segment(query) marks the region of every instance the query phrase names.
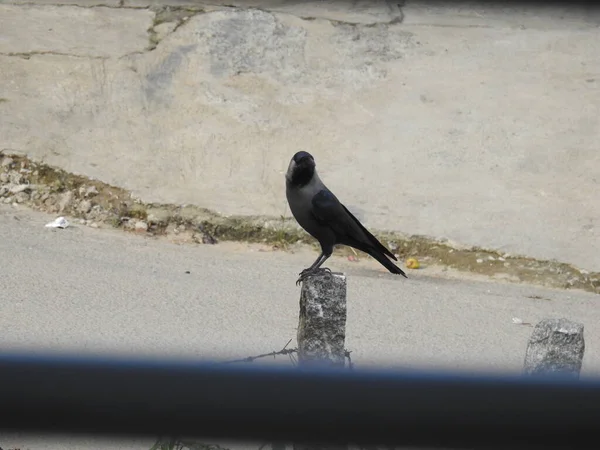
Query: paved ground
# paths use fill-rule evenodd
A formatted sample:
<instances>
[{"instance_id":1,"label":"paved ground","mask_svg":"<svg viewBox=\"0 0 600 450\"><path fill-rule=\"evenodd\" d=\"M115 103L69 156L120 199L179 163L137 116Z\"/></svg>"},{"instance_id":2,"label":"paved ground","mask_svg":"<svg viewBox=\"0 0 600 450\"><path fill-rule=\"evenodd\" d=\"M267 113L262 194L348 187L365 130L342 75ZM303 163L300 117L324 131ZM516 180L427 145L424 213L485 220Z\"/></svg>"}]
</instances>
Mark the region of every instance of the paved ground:
<instances>
[{"instance_id":1,"label":"paved ground","mask_svg":"<svg viewBox=\"0 0 600 450\"><path fill-rule=\"evenodd\" d=\"M450 7L412 2L400 9L385 1L333 1L256 0L238 4L259 6L263 10L221 7L231 1L154 0L96 1L63 0L30 2L3 0L0 5L0 147L22 152L69 170L126 188L147 201L195 204L227 214L287 215L282 175L292 154L301 149L313 152L325 181L369 227L431 236L546 259L554 258L593 271L600 270L600 255L593 243L600 241L599 160L600 48L600 12L580 6L477 6L455 3ZM151 9L170 3L171 11Z\"/></svg>"},{"instance_id":2,"label":"paved ground","mask_svg":"<svg viewBox=\"0 0 600 450\"><path fill-rule=\"evenodd\" d=\"M137 0L0 1L0 149L21 152L63 168L124 187L148 201L197 204L226 214L287 215L281 177L291 155L300 148L314 153L324 180L369 227L449 238L459 242L569 262L590 270L600 270L600 254L594 244L600 240L599 162L600 46L599 13L579 7L477 7L456 4L450 8L410 2L400 10L383 1L309 1L255 0L261 11L220 7L236 1ZM278 349L296 334L298 289L294 284L298 271L312 262L316 254L270 252L248 245L186 246L104 230L77 227L55 231L43 227L53 217L0 205L0 346L36 351L60 349L233 359ZM584 375L600 373L599 296L573 291L560 291L450 277L449 272L411 272L409 281L385 274L372 262L351 263L333 257L331 266L349 274L347 347L358 365L446 367L463 370L520 371L531 328L511 322L516 317L533 324L545 317L566 317L586 324ZM60 449L149 449L151 441L124 442L20 436L0 435L1 448ZM171 3L171 13L149 8Z\"/></svg>"},{"instance_id":3,"label":"paved ground","mask_svg":"<svg viewBox=\"0 0 600 450\"><path fill-rule=\"evenodd\" d=\"M233 359L280 349L296 332L299 290L294 283L298 272L316 256L307 250L295 253L260 251L260 247L239 244L197 245L177 245L161 239L146 238L111 230L96 230L80 226L54 231L43 226L54 217L2 204L0 208L0 253L4 256L0 281L0 346L30 351L69 350ZM411 270L407 280L383 273L373 261L354 263L334 257L329 267L348 273L348 310L347 345L357 365L400 366L518 372L522 366L526 345L533 328L512 323L513 316L534 324L545 317L565 317L585 323L586 349L583 374L600 374L600 314L597 295L448 277L441 272L430 276ZM80 448L116 448L122 444L22 438L18 436L0 436L0 445L34 449L59 448L68 441ZM150 448L145 441L134 448Z\"/></svg>"}]
</instances>

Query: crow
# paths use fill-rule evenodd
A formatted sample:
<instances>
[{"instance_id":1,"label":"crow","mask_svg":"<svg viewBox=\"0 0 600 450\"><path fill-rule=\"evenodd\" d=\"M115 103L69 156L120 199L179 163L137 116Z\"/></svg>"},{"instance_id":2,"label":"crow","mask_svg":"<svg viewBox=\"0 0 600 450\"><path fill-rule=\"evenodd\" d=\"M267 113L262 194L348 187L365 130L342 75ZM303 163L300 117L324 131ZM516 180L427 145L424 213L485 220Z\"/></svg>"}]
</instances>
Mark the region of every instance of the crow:
<instances>
[{"instance_id":1,"label":"crow","mask_svg":"<svg viewBox=\"0 0 600 450\"><path fill-rule=\"evenodd\" d=\"M397 261L396 257L369 232L323 183L317 174L315 161L312 155L304 151L300 151L293 156L290 162L285 176L286 180L286 197L292 213L299 225L312 236L319 241L321 248L321 253L312 265L301 272L296 284L304 281L306 277L318 271L323 270L330 272L329 268L319 268L332 254L335 245L340 244L349 246L369 254L392 273L402 275L407 278L406 274L387 257Z\"/></svg>"}]
</instances>

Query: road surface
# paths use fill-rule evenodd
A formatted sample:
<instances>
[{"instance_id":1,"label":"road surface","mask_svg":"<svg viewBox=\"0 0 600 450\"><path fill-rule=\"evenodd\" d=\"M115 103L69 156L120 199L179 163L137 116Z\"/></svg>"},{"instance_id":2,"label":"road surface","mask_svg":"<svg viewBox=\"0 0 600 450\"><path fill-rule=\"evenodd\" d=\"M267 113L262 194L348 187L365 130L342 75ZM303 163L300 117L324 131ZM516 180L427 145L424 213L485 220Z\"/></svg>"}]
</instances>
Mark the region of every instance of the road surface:
<instances>
[{"instance_id":1,"label":"road surface","mask_svg":"<svg viewBox=\"0 0 600 450\"><path fill-rule=\"evenodd\" d=\"M114 352L156 356L235 359L280 349L291 338L295 339L298 316L299 289L295 284L298 272L312 262L317 253L304 249L292 254L238 243L220 243L216 245L178 245L161 238L149 238L119 231L78 226L55 230L43 227L55 217L18 207L2 205L0 209L0 253L2 257L2 275L0 279L0 344L4 350L18 348L28 351L71 350L99 353ZM582 374L597 374L600 370L600 296L583 292L544 289L533 286L452 278L434 270L408 271L409 280L382 272L377 262L365 260L355 263L333 256L328 266L348 274L348 299L347 346L357 366L375 365L519 372L532 328L512 323L515 317L534 324L545 317L564 317L585 323L586 350ZM151 441L127 443L38 438L0 435L0 446L37 449L75 447L84 448L150 448ZM281 364L289 364L282 356Z\"/></svg>"}]
</instances>

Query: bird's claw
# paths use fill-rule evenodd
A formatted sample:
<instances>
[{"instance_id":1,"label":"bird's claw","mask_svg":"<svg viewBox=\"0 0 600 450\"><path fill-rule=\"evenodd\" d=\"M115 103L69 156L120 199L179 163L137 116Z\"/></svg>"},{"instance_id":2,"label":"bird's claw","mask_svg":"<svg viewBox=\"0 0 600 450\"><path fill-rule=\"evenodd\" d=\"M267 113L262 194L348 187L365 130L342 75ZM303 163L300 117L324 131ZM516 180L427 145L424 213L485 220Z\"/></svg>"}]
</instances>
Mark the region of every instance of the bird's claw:
<instances>
[{"instance_id":1,"label":"bird's claw","mask_svg":"<svg viewBox=\"0 0 600 450\"><path fill-rule=\"evenodd\" d=\"M326 272L330 274L331 274L331 270L328 268L324 267L324 268L311 269L309 268L305 269L301 272L298 274L300 275L296 283L297 287L301 282L304 282L308 276L315 274L319 272Z\"/></svg>"}]
</instances>

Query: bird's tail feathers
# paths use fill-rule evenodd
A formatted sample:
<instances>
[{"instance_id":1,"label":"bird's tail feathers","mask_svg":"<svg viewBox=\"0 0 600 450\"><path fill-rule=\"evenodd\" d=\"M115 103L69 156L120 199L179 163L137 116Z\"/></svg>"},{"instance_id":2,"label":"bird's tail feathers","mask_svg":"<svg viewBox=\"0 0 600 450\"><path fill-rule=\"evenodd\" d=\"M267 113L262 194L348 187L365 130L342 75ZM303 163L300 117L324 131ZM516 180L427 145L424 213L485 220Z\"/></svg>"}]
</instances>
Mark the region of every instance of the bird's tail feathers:
<instances>
[{"instance_id":1,"label":"bird's tail feathers","mask_svg":"<svg viewBox=\"0 0 600 450\"><path fill-rule=\"evenodd\" d=\"M407 278L408 278L404 271L393 263L386 255L374 250L367 252L369 254L386 268L390 272L395 274L399 274Z\"/></svg>"},{"instance_id":2,"label":"bird's tail feathers","mask_svg":"<svg viewBox=\"0 0 600 450\"><path fill-rule=\"evenodd\" d=\"M397 259L394 254L379 241L373 234L369 232L351 212L342 204L342 206L349 216L351 217L366 236L367 238L376 250L381 252L394 260L398 260Z\"/></svg>"}]
</instances>

